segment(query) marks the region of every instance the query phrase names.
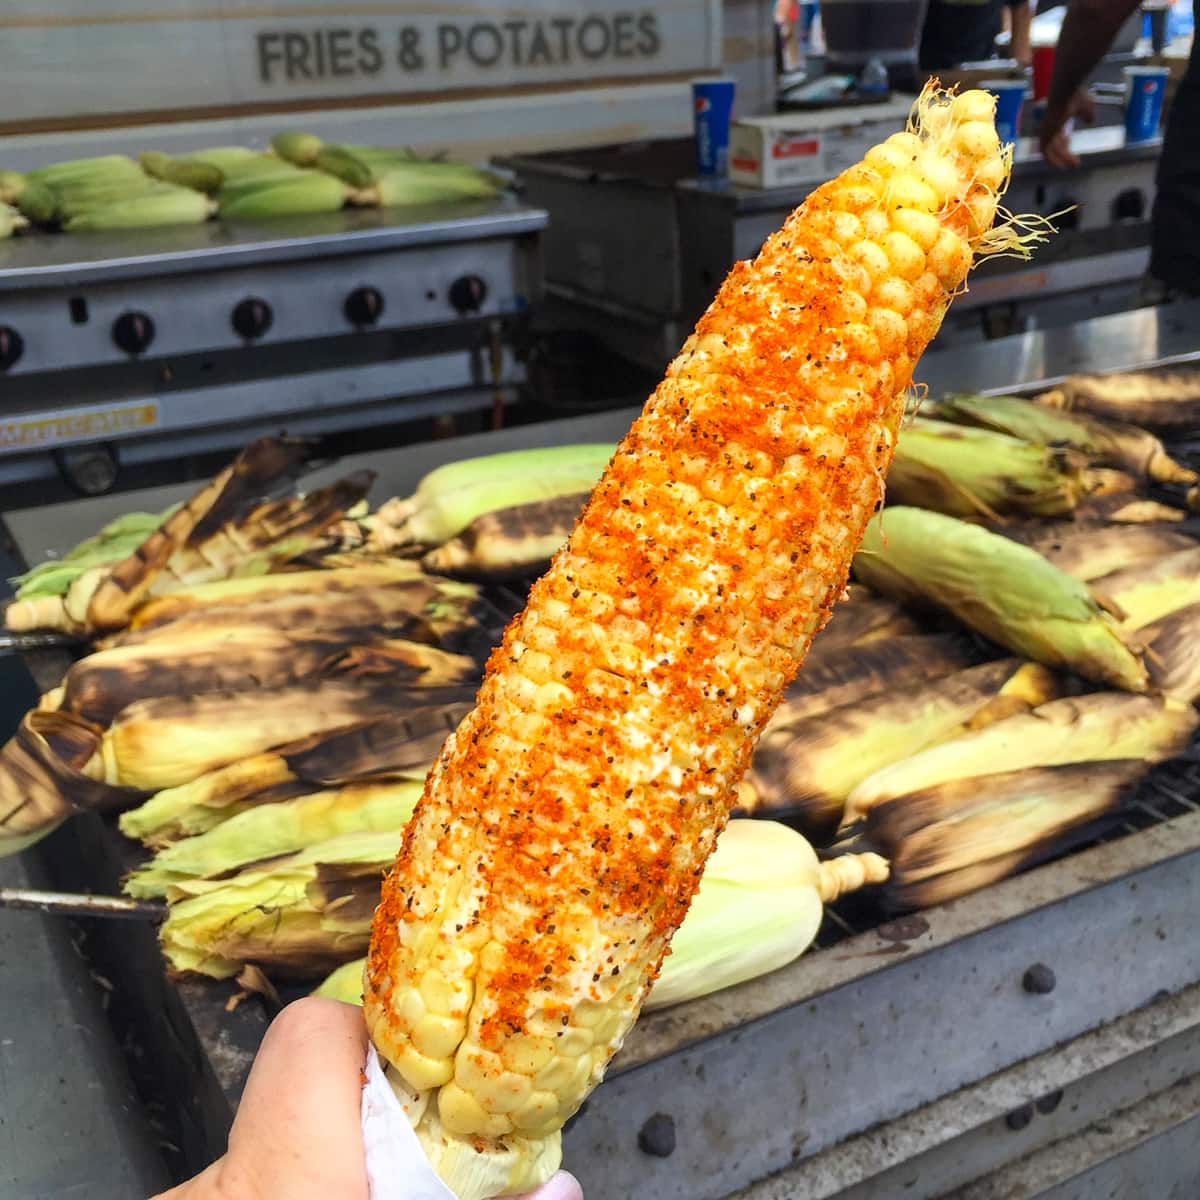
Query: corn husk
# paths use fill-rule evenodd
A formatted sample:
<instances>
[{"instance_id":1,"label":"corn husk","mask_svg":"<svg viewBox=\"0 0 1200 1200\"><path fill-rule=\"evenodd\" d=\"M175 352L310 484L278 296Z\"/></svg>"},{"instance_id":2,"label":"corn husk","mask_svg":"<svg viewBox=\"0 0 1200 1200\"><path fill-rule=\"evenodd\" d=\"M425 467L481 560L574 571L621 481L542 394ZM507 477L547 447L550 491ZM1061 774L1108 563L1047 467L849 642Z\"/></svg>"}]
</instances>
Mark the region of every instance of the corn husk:
<instances>
[{"instance_id":1,"label":"corn husk","mask_svg":"<svg viewBox=\"0 0 1200 1200\"><path fill-rule=\"evenodd\" d=\"M799 721L886 691L895 695L900 689L947 676L976 664L983 657L977 644L961 634L949 633L887 637L839 646L820 654L818 642L800 673L786 690L782 702L766 726L760 742L794 726Z\"/></svg>"},{"instance_id":2,"label":"corn husk","mask_svg":"<svg viewBox=\"0 0 1200 1200\"><path fill-rule=\"evenodd\" d=\"M1133 524L1078 529L1060 528L1045 533L1026 528L1017 539L1041 554L1053 565L1075 578L1087 582L1118 571L1143 566L1180 551L1198 548L1194 538L1170 525L1139 525Z\"/></svg>"},{"instance_id":3,"label":"corn husk","mask_svg":"<svg viewBox=\"0 0 1200 1200\"><path fill-rule=\"evenodd\" d=\"M834 608L831 617L814 641L805 662L805 670L810 669L827 655L852 645L861 646L874 642L882 642L895 637L917 635L925 632L919 621L894 600L874 593L862 584L851 584L845 596Z\"/></svg>"},{"instance_id":4,"label":"corn husk","mask_svg":"<svg viewBox=\"0 0 1200 1200\"><path fill-rule=\"evenodd\" d=\"M1139 758L1023 769L948 782L887 800L871 809L866 826L867 838L889 858L893 870L886 895L894 906L908 908L942 903L1062 851L1094 835L1117 817L1135 795L1149 767Z\"/></svg>"},{"instance_id":5,"label":"corn husk","mask_svg":"<svg viewBox=\"0 0 1200 1200\"><path fill-rule=\"evenodd\" d=\"M1133 691L1144 691L1149 684L1145 666L1123 638L1117 623L1083 584L1057 569L1036 552L989 531L943 515L905 507L889 507L870 521L853 569L858 579L900 601L917 601L949 611L969 627L1016 653L1055 668L1068 669L1086 678Z\"/></svg>"},{"instance_id":6,"label":"corn husk","mask_svg":"<svg viewBox=\"0 0 1200 1200\"><path fill-rule=\"evenodd\" d=\"M1151 685L1155 691L1186 703L1194 703L1200 699L1200 602L1174 611L1162 618L1136 630L1136 638L1145 648L1144 656L1150 672Z\"/></svg>"},{"instance_id":7,"label":"corn husk","mask_svg":"<svg viewBox=\"0 0 1200 1200\"><path fill-rule=\"evenodd\" d=\"M1105 376L1071 376L1052 390L1035 398L1035 403L1069 412L1080 411L1105 419L1122 421L1153 430L1168 432L1193 430L1200 426L1200 371L1179 371L1161 373L1130 372Z\"/></svg>"},{"instance_id":8,"label":"corn husk","mask_svg":"<svg viewBox=\"0 0 1200 1200\"><path fill-rule=\"evenodd\" d=\"M362 780L403 777L421 780L449 734L471 708L468 700L453 703L411 706L387 715L322 732L213 770L184 785L163 790L120 818L121 832L155 846L212 829L236 813L255 805Z\"/></svg>"},{"instance_id":9,"label":"corn husk","mask_svg":"<svg viewBox=\"0 0 1200 1200\"><path fill-rule=\"evenodd\" d=\"M159 851L151 860L130 874L123 885L127 894L140 898L164 896L170 886L190 878L215 877L233 872L257 861L289 854L345 834L404 830L423 788L423 783L402 780L352 784L249 809L234 816L207 833L181 840Z\"/></svg>"},{"instance_id":10,"label":"corn husk","mask_svg":"<svg viewBox=\"0 0 1200 1200\"><path fill-rule=\"evenodd\" d=\"M1000 432L1047 446L1069 447L1085 455L1092 464L1112 467L1159 482L1190 484L1197 482L1196 473L1170 457L1161 441L1147 430L1120 422L1106 421L1080 413L1059 410L1021 398L1009 396L955 396L943 400L939 406L938 417Z\"/></svg>"},{"instance_id":11,"label":"corn husk","mask_svg":"<svg viewBox=\"0 0 1200 1200\"><path fill-rule=\"evenodd\" d=\"M1094 590L1118 610L1129 628L1136 629L1180 609L1200 602L1200 545L1182 550L1153 562L1102 576L1092 583Z\"/></svg>"},{"instance_id":12,"label":"corn husk","mask_svg":"<svg viewBox=\"0 0 1200 1200\"><path fill-rule=\"evenodd\" d=\"M980 779L1000 771L1135 758L1149 763L1165 760L1184 750L1200 722L1200 716L1189 706L1169 699L1116 692L1101 692L1051 701L1027 713L1013 715L982 730L966 733L877 771L854 788L846 802L843 828L863 819L873 808L891 798L958 780Z\"/></svg>"},{"instance_id":13,"label":"corn husk","mask_svg":"<svg viewBox=\"0 0 1200 1200\"><path fill-rule=\"evenodd\" d=\"M1005 434L916 417L902 429L888 476L888 496L891 503L928 508L957 517L982 517L993 519L1012 514L1052 517L1070 512L1090 489L1084 470L1087 461L1071 452L1034 444Z\"/></svg>"},{"instance_id":14,"label":"corn husk","mask_svg":"<svg viewBox=\"0 0 1200 1200\"><path fill-rule=\"evenodd\" d=\"M82 811L102 811L139 800L141 792L111 788L90 778L84 770L99 748L101 729L72 715L59 713L50 706L36 708L25 715L13 736L0 750L0 858L20 851L40 840L70 816Z\"/></svg>"},{"instance_id":15,"label":"corn husk","mask_svg":"<svg viewBox=\"0 0 1200 1200\"><path fill-rule=\"evenodd\" d=\"M199 974L221 979L235 977L248 962L279 976L315 977L365 952L382 875L395 856L401 837L400 831L348 834L220 880L186 880L171 887L168 894L169 912L160 930L160 942L169 966L176 973Z\"/></svg>"},{"instance_id":16,"label":"corn husk","mask_svg":"<svg viewBox=\"0 0 1200 1200\"><path fill-rule=\"evenodd\" d=\"M1007 658L948 675L917 690L890 692L806 719L759 742L749 771L739 786L739 807L756 815L783 817L797 824L805 835L819 842L829 840L841 821L846 798L866 777L927 747L1040 704L1060 694L1055 675L1040 665Z\"/></svg>"},{"instance_id":17,"label":"corn husk","mask_svg":"<svg viewBox=\"0 0 1200 1200\"><path fill-rule=\"evenodd\" d=\"M307 685L233 693L217 691L192 697L168 697L141 701L126 708L104 733L97 756L89 765L89 774L110 784L154 791L185 784L210 771L309 735L359 723L367 718L402 709L420 695L420 703L439 704L468 698L474 689L415 689L411 692L374 678L361 681L327 680L318 689Z\"/></svg>"}]
</instances>

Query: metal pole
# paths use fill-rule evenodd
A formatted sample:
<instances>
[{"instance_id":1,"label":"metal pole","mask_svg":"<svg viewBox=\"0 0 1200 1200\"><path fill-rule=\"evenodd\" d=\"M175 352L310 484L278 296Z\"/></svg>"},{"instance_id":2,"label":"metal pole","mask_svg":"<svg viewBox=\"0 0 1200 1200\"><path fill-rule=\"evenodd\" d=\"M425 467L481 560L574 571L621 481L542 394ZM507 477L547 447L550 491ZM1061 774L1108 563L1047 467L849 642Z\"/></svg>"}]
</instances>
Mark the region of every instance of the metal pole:
<instances>
[{"instance_id":1,"label":"metal pole","mask_svg":"<svg viewBox=\"0 0 1200 1200\"><path fill-rule=\"evenodd\" d=\"M9 908L28 910L57 915L139 920L157 922L163 920L167 913L167 906L161 902L133 900L121 897L67 893L18 888L0 887L0 909Z\"/></svg>"}]
</instances>

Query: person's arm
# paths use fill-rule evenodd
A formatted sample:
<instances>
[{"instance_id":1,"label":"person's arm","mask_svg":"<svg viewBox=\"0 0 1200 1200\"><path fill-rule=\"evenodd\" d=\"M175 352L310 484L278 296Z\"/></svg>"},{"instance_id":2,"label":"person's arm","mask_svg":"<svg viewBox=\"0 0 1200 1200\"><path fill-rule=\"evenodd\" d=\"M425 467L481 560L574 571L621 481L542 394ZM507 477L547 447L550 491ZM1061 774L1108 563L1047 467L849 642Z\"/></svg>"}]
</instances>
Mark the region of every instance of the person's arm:
<instances>
[{"instance_id":1,"label":"person's arm","mask_svg":"<svg viewBox=\"0 0 1200 1200\"><path fill-rule=\"evenodd\" d=\"M1010 24L1010 56L1023 65L1028 65L1032 58L1030 33L1031 29L1031 6L1029 0L1021 0L1009 6Z\"/></svg>"},{"instance_id":2,"label":"person's arm","mask_svg":"<svg viewBox=\"0 0 1200 1200\"><path fill-rule=\"evenodd\" d=\"M1078 167L1078 158L1071 152L1063 126L1070 117L1077 115L1090 119L1095 112L1082 87L1091 72L1107 52L1121 27L1138 6L1141 0L1071 0L1062 25L1055 56L1054 70L1039 135L1043 156L1054 165L1061 167Z\"/></svg>"}]
</instances>

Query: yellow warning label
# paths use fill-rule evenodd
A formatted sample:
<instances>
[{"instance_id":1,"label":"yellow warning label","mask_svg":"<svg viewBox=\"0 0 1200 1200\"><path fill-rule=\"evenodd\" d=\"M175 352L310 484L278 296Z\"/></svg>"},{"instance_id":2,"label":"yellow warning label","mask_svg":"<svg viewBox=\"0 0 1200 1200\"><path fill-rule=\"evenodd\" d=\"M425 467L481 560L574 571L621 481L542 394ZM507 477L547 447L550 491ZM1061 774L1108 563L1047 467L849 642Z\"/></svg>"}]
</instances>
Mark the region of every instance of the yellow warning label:
<instances>
[{"instance_id":1,"label":"yellow warning label","mask_svg":"<svg viewBox=\"0 0 1200 1200\"><path fill-rule=\"evenodd\" d=\"M157 401L141 401L134 403L93 408L77 408L8 418L0 415L0 453L10 453L52 447L58 445L109 439L157 427L159 423L159 406Z\"/></svg>"}]
</instances>

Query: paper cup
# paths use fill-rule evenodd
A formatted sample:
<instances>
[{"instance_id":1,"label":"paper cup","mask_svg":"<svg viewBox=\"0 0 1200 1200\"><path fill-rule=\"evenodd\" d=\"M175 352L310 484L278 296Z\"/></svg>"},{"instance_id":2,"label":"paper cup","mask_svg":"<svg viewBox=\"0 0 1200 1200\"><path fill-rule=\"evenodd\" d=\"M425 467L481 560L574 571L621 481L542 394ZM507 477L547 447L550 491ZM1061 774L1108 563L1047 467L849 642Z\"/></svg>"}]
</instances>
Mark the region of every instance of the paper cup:
<instances>
[{"instance_id":1,"label":"paper cup","mask_svg":"<svg viewBox=\"0 0 1200 1200\"><path fill-rule=\"evenodd\" d=\"M1127 143L1145 142L1157 136L1166 86L1170 73L1168 67L1125 67L1124 71L1126 86L1125 131Z\"/></svg>"},{"instance_id":2,"label":"paper cup","mask_svg":"<svg viewBox=\"0 0 1200 1200\"><path fill-rule=\"evenodd\" d=\"M1037 101L1044 100L1048 95L1054 65L1056 46L1052 44L1034 46L1032 50L1033 92L1033 98Z\"/></svg>"},{"instance_id":3,"label":"paper cup","mask_svg":"<svg viewBox=\"0 0 1200 1200\"><path fill-rule=\"evenodd\" d=\"M1024 79L983 80L979 86L993 94L997 99L995 119L996 127L1001 143L1015 143L1020 135L1021 113L1026 91L1026 84Z\"/></svg>"},{"instance_id":4,"label":"paper cup","mask_svg":"<svg viewBox=\"0 0 1200 1200\"><path fill-rule=\"evenodd\" d=\"M726 78L693 80L692 87L697 173L701 176L722 176L727 173L729 136L736 81Z\"/></svg>"}]
</instances>

